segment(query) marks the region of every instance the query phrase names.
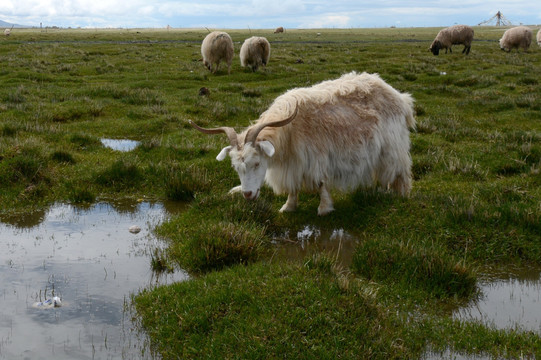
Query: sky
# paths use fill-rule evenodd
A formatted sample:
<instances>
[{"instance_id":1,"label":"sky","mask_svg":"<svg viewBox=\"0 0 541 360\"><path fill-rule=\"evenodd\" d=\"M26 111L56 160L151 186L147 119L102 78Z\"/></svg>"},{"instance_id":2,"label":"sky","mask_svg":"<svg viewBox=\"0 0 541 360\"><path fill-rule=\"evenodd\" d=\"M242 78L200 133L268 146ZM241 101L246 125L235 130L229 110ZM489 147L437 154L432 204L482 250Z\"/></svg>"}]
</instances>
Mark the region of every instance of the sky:
<instances>
[{"instance_id":1,"label":"sky","mask_svg":"<svg viewBox=\"0 0 541 360\"><path fill-rule=\"evenodd\" d=\"M515 25L523 24L532 25L541 24L541 0L499 0L495 1L479 0L455 1L451 0L417 1L382 0L241 0L85 0L0 0L0 20L21 25L93 28L164 28L168 26L175 28L244 29L271 29L281 26L285 28L345 28L416 27L449 26L455 24L476 25L485 20L489 19L499 11Z\"/></svg>"}]
</instances>

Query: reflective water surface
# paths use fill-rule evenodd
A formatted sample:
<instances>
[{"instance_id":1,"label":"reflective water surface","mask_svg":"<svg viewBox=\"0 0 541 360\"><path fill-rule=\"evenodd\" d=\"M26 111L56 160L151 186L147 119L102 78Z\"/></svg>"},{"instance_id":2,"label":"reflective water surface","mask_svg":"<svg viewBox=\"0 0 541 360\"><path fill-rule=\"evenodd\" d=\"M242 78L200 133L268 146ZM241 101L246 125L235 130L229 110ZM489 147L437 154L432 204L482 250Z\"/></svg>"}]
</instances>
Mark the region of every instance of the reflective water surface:
<instances>
[{"instance_id":1,"label":"reflective water surface","mask_svg":"<svg viewBox=\"0 0 541 360\"><path fill-rule=\"evenodd\" d=\"M335 258L340 265L347 268L351 264L356 245L359 241L358 237L353 235L342 229L324 230L309 225L294 233L289 231L274 238L278 244L277 251L278 256L291 260L301 260L311 254L318 252L323 252Z\"/></svg>"},{"instance_id":2,"label":"reflective water surface","mask_svg":"<svg viewBox=\"0 0 541 360\"><path fill-rule=\"evenodd\" d=\"M529 331L535 331L541 334L541 268L532 266L520 268L494 269L487 269L479 285L482 292L481 298L468 306L456 310L453 315L456 319L480 321L485 324L500 329L517 329Z\"/></svg>"},{"instance_id":3,"label":"reflective water surface","mask_svg":"<svg viewBox=\"0 0 541 360\"><path fill-rule=\"evenodd\" d=\"M114 150L125 152L133 150L140 144L140 142L132 140L124 139L109 139L103 138L105 139L101 139L103 146L110 148Z\"/></svg>"},{"instance_id":4,"label":"reflective water surface","mask_svg":"<svg viewBox=\"0 0 541 360\"><path fill-rule=\"evenodd\" d=\"M0 218L0 359L140 359L151 358L146 337L136 331L129 308L131 294L143 288L186 279L188 275L181 273L172 274L156 279L150 268L151 251L163 245L151 232L156 224L163 221L168 215L179 210L174 204L130 203L99 203L83 209L68 205L55 205L47 211L9 218ZM55 295L62 299L62 307L41 309L32 306L35 302L44 300ZM138 234L129 233L129 229L134 224L142 228Z\"/></svg>"}]
</instances>

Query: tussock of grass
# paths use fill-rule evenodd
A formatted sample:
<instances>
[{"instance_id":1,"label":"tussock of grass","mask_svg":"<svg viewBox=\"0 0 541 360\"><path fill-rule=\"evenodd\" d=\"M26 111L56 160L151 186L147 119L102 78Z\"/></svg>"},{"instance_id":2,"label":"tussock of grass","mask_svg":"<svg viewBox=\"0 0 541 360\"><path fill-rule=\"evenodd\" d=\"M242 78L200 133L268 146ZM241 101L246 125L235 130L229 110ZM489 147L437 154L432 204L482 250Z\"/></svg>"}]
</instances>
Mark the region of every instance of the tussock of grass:
<instances>
[{"instance_id":1,"label":"tussock of grass","mask_svg":"<svg viewBox=\"0 0 541 360\"><path fill-rule=\"evenodd\" d=\"M200 273L216 270L220 270L227 266L251 263L259 259L264 255L266 242L265 231L263 227L250 224L221 223L214 223L200 219L197 223L190 223L179 229L170 246L169 256L177 261L180 267L191 272Z\"/></svg>"},{"instance_id":2,"label":"tussock of grass","mask_svg":"<svg viewBox=\"0 0 541 360\"><path fill-rule=\"evenodd\" d=\"M444 251L428 248L422 244L415 244L415 241L403 242L378 239L368 239L361 242L355 253L352 266L352 271L365 277L370 280L379 281L386 283L401 284L408 288L418 288L438 298L455 296L462 297L472 296L476 288L476 278L471 270L462 265L461 261L455 259Z\"/></svg>"},{"instance_id":3,"label":"tussock of grass","mask_svg":"<svg viewBox=\"0 0 541 360\"><path fill-rule=\"evenodd\" d=\"M153 293L145 292L136 299L137 310L142 312L153 311L164 314L142 324L152 332L152 338L159 339L156 345L164 359L205 357L212 358L228 357L239 358L294 358L298 359L329 358L355 358L360 354L390 353L401 349L394 342L399 336L395 333L380 342L380 334L386 330L379 326L382 322L380 311L372 299L358 294L351 296L341 290L335 275L320 271L318 266L311 268L288 265L258 263L248 267L238 266L219 272L212 273L200 279L163 288ZM171 312L166 304L175 303L175 309ZM164 316L166 312L172 316Z\"/></svg>"},{"instance_id":4,"label":"tussock of grass","mask_svg":"<svg viewBox=\"0 0 541 360\"><path fill-rule=\"evenodd\" d=\"M110 166L96 175L96 183L103 186L109 186L119 190L131 188L137 186L143 179L142 173L138 166L127 162L123 160L118 160Z\"/></svg>"}]
</instances>

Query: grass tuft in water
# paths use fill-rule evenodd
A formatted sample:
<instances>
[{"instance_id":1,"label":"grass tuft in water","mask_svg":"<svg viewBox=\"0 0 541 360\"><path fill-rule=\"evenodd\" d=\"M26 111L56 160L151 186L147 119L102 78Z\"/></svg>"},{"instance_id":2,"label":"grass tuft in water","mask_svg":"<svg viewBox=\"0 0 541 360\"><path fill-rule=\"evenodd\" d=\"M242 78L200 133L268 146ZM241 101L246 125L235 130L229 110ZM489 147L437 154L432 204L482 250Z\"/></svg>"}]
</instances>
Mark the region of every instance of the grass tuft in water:
<instances>
[{"instance_id":1,"label":"grass tuft in water","mask_svg":"<svg viewBox=\"0 0 541 360\"><path fill-rule=\"evenodd\" d=\"M97 174L95 180L97 184L104 186L110 186L119 189L124 189L134 187L141 183L143 179L142 173L138 167L134 164L132 164L123 160L118 160L104 170Z\"/></svg>"},{"instance_id":2,"label":"grass tuft in water","mask_svg":"<svg viewBox=\"0 0 541 360\"><path fill-rule=\"evenodd\" d=\"M438 298L453 297L453 296L466 297L471 296L476 288L476 278L472 271L444 251L429 248L421 245L417 245L412 241L407 242L401 241L382 241L382 239L367 239L359 245L354 256L352 267L352 271L370 280L402 284L408 287L418 288Z\"/></svg>"}]
</instances>

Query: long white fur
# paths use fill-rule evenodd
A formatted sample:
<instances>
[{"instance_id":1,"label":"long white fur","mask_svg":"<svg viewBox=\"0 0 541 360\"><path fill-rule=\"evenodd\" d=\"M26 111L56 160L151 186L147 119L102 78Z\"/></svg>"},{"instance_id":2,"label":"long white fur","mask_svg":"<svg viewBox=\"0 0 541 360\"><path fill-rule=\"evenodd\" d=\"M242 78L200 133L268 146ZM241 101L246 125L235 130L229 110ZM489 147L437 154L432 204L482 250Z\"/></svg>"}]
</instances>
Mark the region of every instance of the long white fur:
<instances>
[{"instance_id":1,"label":"long white fur","mask_svg":"<svg viewBox=\"0 0 541 360\"><path fill-rule=\"evenodd\" d=\"M238 135L239 148L229 147L224 148L218 158L224 158L228 152L233 166L239 174L242 185L231 190L241 190L247 199L255 199L264 180L278 194L289 193L288 201L280 211L295 210L297 194L302 190L320 191L321 203L317 213L323 215L333 210L330 190L350 191L360 186L368 187L376 184L384 188L390 188L402 195L407 195L411 188L411 166L409 129L415 127L412 96L400 93L382 80L377 74L351 72L335 80L325 81L311 87L293 89L278 97L256 122L268 122L288 118L298 106L298 114L291 123L282 127L266 127L259 134L255 144L244 142L248 128Z\"/></svg>"}]
</instances>

